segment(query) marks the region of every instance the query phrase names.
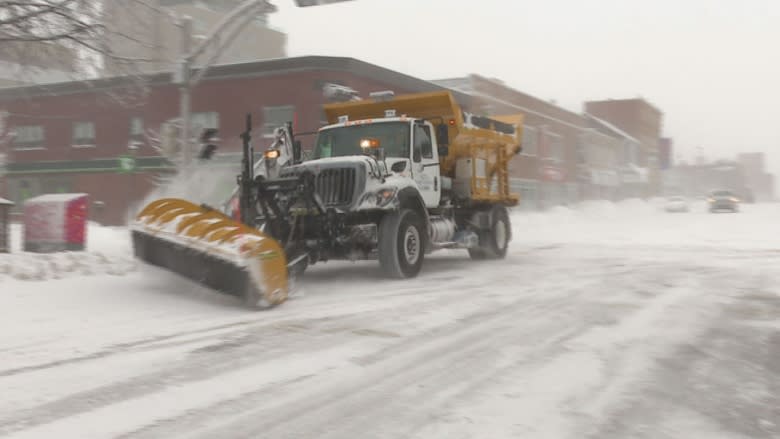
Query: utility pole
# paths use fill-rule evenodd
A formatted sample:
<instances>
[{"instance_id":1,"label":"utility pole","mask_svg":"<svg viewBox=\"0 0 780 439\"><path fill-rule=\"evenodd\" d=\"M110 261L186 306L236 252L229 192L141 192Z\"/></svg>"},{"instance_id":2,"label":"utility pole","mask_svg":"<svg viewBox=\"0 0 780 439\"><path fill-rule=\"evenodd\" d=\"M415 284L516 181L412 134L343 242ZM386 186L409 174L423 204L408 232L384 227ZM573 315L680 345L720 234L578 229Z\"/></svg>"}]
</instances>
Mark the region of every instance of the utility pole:
<instances>
[{"instance_id":1,"label":"utility pole","mask_svg":"<svg viewBox=\"0 0 780 439\"><path fill-rule=\"evenodd\" d=\"M188 16L183 16L180 22L180 52L182 56L179 61L179 72L180 96L181 138L180 138L184 171L187 172L192 161L192 150L189 137L191 110L191 88L190 81L192 60L188 56L191 50L192 32L192 19Z\"/></svg>"},{"instance_id":2,"label":"utility pole","mask_svg":"<svg viewBox=\"0 0 780 439\"><path fill-rule=\"evenodd\" d=\"M174 73L174 81L179 85L180 95L180 109L181 127L180 138L182 149L183 169L187 174L193 160L193 152L190 145L191 111L191 91L205 75L209 67L215 63L222 52L227 49L240 32L260 14L265 14L276 11L276 7L267 0L245 0L225 16L210 32L205 38L192 48L192 18L184 16L180 19L181 37L180 52L177 69ZM317 6L353 0L295 0L296 6L301 7ZM194 62L208 51L210 51L208 58L199 65L197 72L193 73ZM262 45L262 40L257 43Z\"/></svg>"},{"instance_id":3,"label":"utility pole","mask_svg":"<svg viewBox=\"0 0 780 439\"><path fill-rule=\"evenodd\" d=\"M275 11L275 7L266 0L245 0L222 19L211 31L207 36L194 47L192 47L192 18L185 16L180 19L180 31L181 37L180 52L177 69L174 73L174 81L179 85L180 97L180 116L181 122L180 139L182 151L183 171L187 173L193 161L193 152L190 140L191 120L191 98L192 88L196 86L204 76L209 67L216 62L220 54L227 48L243 29L247 25L253 21L257 14ZM209 57L198 66L198 70L193 74L194 63L202 55L210 51Z\"/></svg>"}]
</instances>

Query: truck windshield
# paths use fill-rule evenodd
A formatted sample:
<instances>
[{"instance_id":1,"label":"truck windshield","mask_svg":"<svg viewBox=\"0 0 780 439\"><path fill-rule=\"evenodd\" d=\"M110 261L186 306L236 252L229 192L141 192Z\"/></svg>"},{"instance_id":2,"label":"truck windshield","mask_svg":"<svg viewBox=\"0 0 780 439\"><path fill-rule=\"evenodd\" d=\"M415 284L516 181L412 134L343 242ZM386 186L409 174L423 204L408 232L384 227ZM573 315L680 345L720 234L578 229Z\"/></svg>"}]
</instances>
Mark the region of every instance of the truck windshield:
<instances>
[{"instance_id":1,"label":"truck windshield","mask_svg":"<svg viewBox=\"0 0 780 439\"><path fill-rule=\"evenodd\" d=\"M318 136L313 156L314 159L354 155L359 155L363 153L359 145L361 139L370 138L377 139L386 157L409 157L410 127L408 123L402 122L386 122L379 123L344 126L321 131Z\"/></svg>"}]
</instances>

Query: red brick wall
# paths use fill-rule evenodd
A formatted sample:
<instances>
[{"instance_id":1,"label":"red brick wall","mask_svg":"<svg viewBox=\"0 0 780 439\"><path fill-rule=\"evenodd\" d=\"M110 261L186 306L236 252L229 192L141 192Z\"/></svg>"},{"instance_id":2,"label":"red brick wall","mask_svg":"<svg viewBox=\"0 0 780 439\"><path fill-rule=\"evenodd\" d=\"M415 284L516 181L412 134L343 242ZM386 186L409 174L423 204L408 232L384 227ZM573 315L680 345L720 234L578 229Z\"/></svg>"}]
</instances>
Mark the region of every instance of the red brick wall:
<instances>
[{"instance_id":1,"label":"red brick wall","mask_svg":"<svg viewBox=\"0 0 780 439\"><path fill-rule=\"evenodd\" d=\"M114 158L127 153L131 117L143 117L144 129L158 130L161 123L179 115L179 93L175 85L150 86L147 95L130 106L123 105L104 91L53 96L30 97L3 103L4 108L10 113L9 126L35 124L44 126L46 141L44 150L16 151L9 147L9 159L17 163L53 160L83 160L103 158ZM217 111L220 121L221 152L240 151L239 135L244 129L246 112L252 112L255 144L261 148L264 144L259 128L263 125L263 106L295 105L299 131L312 131L320 127L321 107L325 100L318 85L324 82L338 82L357 90L363 97L377 90L394 90L397 94L413 92L387 83L341 71L306 71L302 72L287 72L252 78L211 79L200 84L192 92L192 112ZM105 208L101 215L92 210L90 218L109 224L124 224L130 202L141 199L152 187L150 173L127 174L94 172L78 174L31 174L28 178L53 177L64 175L69 179L71 191L89 193L91 202L104 201ZM72 148L72 124L77 121L93 121L96 130L95 148ZM148 145L142 145L137 156L153 156L157 153ZM306 147L313 142L313 136L300 137ZM17 173L13 178L26 178Z\"/></svg>"}]
</instances>

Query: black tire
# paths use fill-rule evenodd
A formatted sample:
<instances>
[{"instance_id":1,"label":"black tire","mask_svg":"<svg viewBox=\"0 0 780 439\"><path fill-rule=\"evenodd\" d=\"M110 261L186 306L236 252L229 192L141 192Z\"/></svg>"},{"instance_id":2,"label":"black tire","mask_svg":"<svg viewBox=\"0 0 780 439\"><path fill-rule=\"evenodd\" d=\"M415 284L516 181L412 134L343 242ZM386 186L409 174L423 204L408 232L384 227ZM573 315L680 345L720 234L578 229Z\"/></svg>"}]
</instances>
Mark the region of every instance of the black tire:
<instances>
[{"instance_id":1,"label":"black tire","mask_svg":"<svg viewBox=\"0 0 780 439\"><path fill-rule=\"evenodd\" d=\"M416 277L421 269L424 257L425 243L425 229L422 218L415 211L408 209L402 209L386 215L382 218L379 229L378 253L380 266L387 277L399 279Z\"/></svg>"},{"instance_id":2,"label":"black tire","mask_svg":"<svg viewBox=\"0 0 780 439\"><path fill-rule=\"evenodd\" d=\"M511 239L511 225L508 213L506 208L502 206L495 206L491 212L491 225L489 230L483 231L479 234L480 247L468 249L471 258L475 260L494 259L502 259L506 257L509 243Z\"/></svg>"}]
</instances>

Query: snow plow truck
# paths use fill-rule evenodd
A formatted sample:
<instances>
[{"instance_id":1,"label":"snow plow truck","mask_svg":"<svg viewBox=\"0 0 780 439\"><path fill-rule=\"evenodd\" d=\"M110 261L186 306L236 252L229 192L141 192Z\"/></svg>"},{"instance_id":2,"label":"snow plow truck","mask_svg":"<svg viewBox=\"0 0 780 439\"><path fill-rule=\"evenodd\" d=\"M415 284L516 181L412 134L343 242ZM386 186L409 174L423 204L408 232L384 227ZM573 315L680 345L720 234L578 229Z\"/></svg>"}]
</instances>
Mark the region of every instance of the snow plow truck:
<instances>
[{"instance_id":1,"label":"snow plow truck","mask_svg":"<svg viewBox=\"0 0 780 439\"><path fill-rule=\"evenodd\" d=\"M255 153L251 141L251 118L248 114L246 131L242 135L243 151L242 168L233 197L222 206L197 205L181 199L169 198L154 200L140 211L131 227L135 256L145 262L168 269L223 293L238 296L252 306L264 308L285 302L294 279L301 275L309 265L330 260L377 260L385 276L392 278L413 278L420 272L425 255L438 249L464 248L473 259L504 259L512 235L507 207L518 204L519 196L510 192L508 166L510 159L521 150L522 115L511 116L512 124L463 112L449 91L394 96L391 92L372 94L372 99L326 104L323 109L329 123L318 130L313 148L305 159L290 122L276 130L273 143L261 154Z\"/></svg>"}]
</instances>

